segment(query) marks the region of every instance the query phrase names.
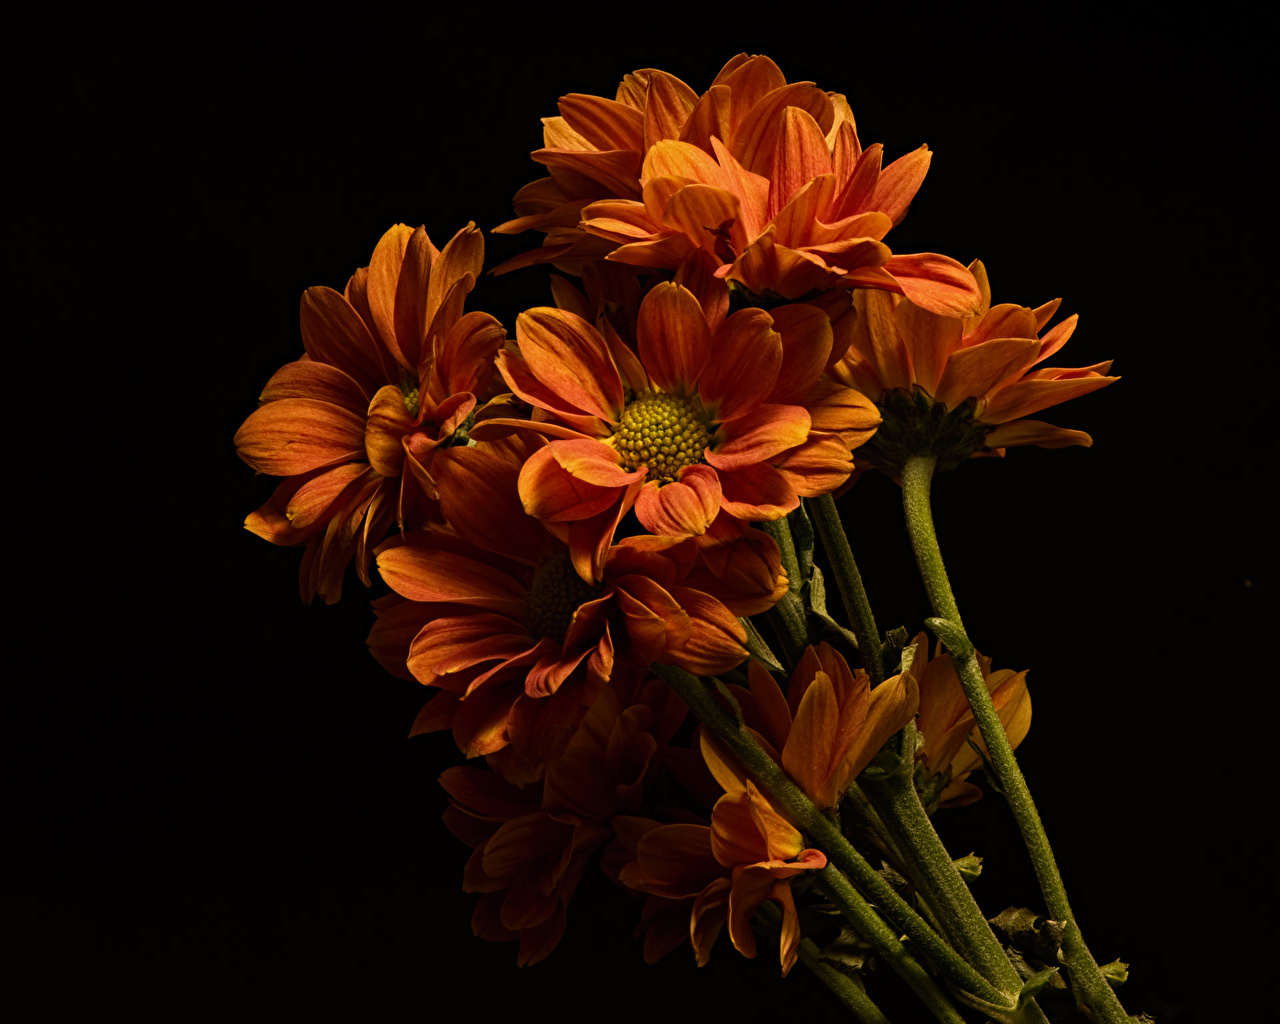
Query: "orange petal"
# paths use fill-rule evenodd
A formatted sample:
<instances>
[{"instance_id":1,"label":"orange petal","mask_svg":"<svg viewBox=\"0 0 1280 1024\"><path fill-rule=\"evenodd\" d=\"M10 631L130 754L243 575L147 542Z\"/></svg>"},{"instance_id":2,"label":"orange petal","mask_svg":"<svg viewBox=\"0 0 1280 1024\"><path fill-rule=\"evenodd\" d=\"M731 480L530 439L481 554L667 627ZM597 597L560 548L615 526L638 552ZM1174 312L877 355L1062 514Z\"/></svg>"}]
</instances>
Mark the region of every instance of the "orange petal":
<instances>
[{"instance_id":1,"label":"orange petal","mask_svg":"<svg viewBox=\"0 0 1280 1024\"><path fill-rule=\"evenodd\" d=\"M590 439L553 441L546 449L559 465L577 479L598 487L611 488L624 488L645 476L646 470L627 471L619 465L617 451L605 443Z\"/></svg>"},{"instance_id":2,"label":"orange petal","mask_svg":"<svg viewBox=\"0 0 1280 1024\"><path fill-rule=\"evenodd\" d=\"M799 506L799 497L793 486L784 474L767 463L759 463L732 471L725 470L718 473L722 490L721 507L729 514L741 519L754 520L771 520L780 518Z\"/></svg>"},{"instance_id":3,"label":"orange petal","mask_svg":"<svg viewBox=\"0 0 1280 1024\"><path fill-rule=\"evenodd\" d=\"M710 330L696 298L687 288L667 282L656 285L646 296L640 307L636 327L640 357L653 382L664 391L686 394L692 390L710 356Z\"/></svg>"},{"instance_id":4,"label":"orange petal","mask_svg":"<svg viewBox=\"0 0 1280 1024\"><path fill-rule=\"evenodd\" d=\"M773 326L773 319L764 309L742 309L725 320L710 343L714 353L698 380L699 395L711 421L729 420L743 415L766 399L774 387L783 359L783 339Z\"/></svg>"},{"instance_id":5,"label":"orange petal","mask_svg":"<svg viewBox=\"0 0 1280 1024\"><path fill-rule=\"evenodd\" d=\"M305 350L312 360L333 365L353 378L366 394L371 395L382 385L394 379L395 374L381 346L374 338L365 322L343 295L329 288L313 287L305 290L300 303L300 326Z\"/></svg>"},{"instance_id":6,"label":"orange petal","mask_svg":"<svg viewBox=\"0 0 1280 1024\"><path fill-rule=\"evenodd\" d=\"M1093 439L1086 432L1057 427L1042 421L1021 419L999 425L984 437L984 444L991 449L1028 445L1034 445L1050 449L1078 445L1091 448Z\"/></svg>"},{"instance_id":7,"label":"orange petal","mask_svg":"<svg viewBox=\"0 0 1280 1024\"><path fill-rule=\"evenodd\" d=\"M414 601L464 603L498 612L508 617L523 618L527 610L527 595L519 584L505 573L484 564L447 551L401 544L379 550L377 564L384 581L400 595Z\"/></svg>"},{"instance_id":8,"label":"orange petal","mask_svg":"<svg viewBox=\"0 0 1280 1024\"><path fill-rule=\"evenodd\" d=\"M725 190L707 185L692 184L680 189L665 206L662 224L668 229L682 231L694 244L719 257L721 262L730 262L738 252L745 249L750 240L745 230L740 203L737 197ZM726 241L718 231L729 231L728 249L724 249Z\"/></svg>"},{"instance_id":9,"label":"orange petal","mask_svg":"<svg viewBox=\"0 0 1280 1024\"><path fill-rule=\"evenodd\" d=\"M810 419L807 411L799 406L762 403L730 421L720 424L705 455L707 462L718 469L732 471L745 469L804 442L809 435Z\"/></svg>"},{"instance_id":10,"label":"orange petal","mask_svg":"<svg viewBox=\"0 0 1280 1024\"><path fill-rule=\"evenodd\" d=\"M855 468L849 444L841 434L812 432L804 443L789 450L773 462L774 467L784 475L798 494L803 497L816 497L831 493L844 484Z\"/></svg>"},{"instance_id":11,"label":"orange petal","mask_svg":"<svg viewBox=\"0 0 1280 1024\"><path fill-rule=\"evenodd\" d=\"M899 336L904 338L909 349L914 381L931 396L936 395L939 383L950 356L960 348L963 324L959 319L932 312L911 301L898 303L893 314Z\"/></svg>"},{"instance_id":12,"label":"orange petal","mask_svg":"<svg viewBox=\"0 0 1280 1024\"><path fill-rule=\"evenodd\" d=\"M308 398L336 404L362 416L367 409L371 396L349 375L335 366L311 358L283 365L268 381L259 397L262 403L288 398Z\"/></svg>"},{"instance_id":13,"label":"orange petal","mask_svg":"<svg viewBox=\"0 0 1280 1024\"><path fill-rule=\"evenodd\" d=\"M971 347L961 348L950 354L934 395L935 400L953 409L971 397L984 398L1002 382L1021 373L1032 364L1041 346L1037 339L1007 338L996 338Z\"/></svg>"},{"instance_id":14,"label":"orange petal","mask_svg":"<svg viewBox=\"0 0 1280 1024\"><path fill-rule=\"evenodd\" d=\"M525 511L532 516L553 521L571 521L588 518L609 509L619 497L619 488L610 486L598 486L576 478L558 463L549 445L531 455L520 473L519 492Z\"/></svg>"},{"instance_id":15,"label":"orange petal","mask_svg":"<svg viewBox=\"0 0 1280 1024\"><path fill-rule=\"evenodd\" d=\"M643 146L645 151L663 139L678 139L684 125L697 104L698 96L689 86L675 76L659 71L652 71L649 75L643 118Z\"/></svg>"},{"instance_id":16,"label":"orange petal","mask_svg":"<svg viewBox=\"0 0 1280 1024\"><path fill-rule=\"evenodd\" d=\"M624 404L621 380L602 338L589 323L574 314L549 307L537 307L520 314L517 320L517 336L521 354L533 375L553 392L592 416L616 423Z\"/></svg>"},{"instance_id":17,"label":"orange petal","mask_svg":"<svg viewBox=\"0 0 1280 1024\"><path fill-rule=\"evenodd\" d=\"M394 346L392 350L403 366L415 372L418 366L429 321L427 299L429 285L432 279L432 268L438 253L423 227L419 226L411 235L404 251L404 256L396 286L394 305Z\"/></svg>"},{"instance_id":18,"label":"orange petal","mask_svg":"<svg viewBox=\"0 0 1280 1024\"><path fill-rule=\"evenodd\" d=\"M365 435L365 448L369 463L381 475L387 477L399 477L405 458L404 437L413 430L414 423L405 406L403 394L398 386L388 385L379 390L369 407Z\"/></svg>"},{"instance_id":19,"label":"orange petal","mask_svg":"<svg viewBox=\"0 0 1280 1024\"><path fill-rule=\"evenodd\" d=\"M786 404L800 404L822 373L832 349L833 335L830 321L824 311L813 305L798 303L780 307L772 311L774 326L781 338L783 356L776 384L769 397L772 402Z\"/></svg>"},{"instance_id":20,"label":"orange petal","mask_svg":"<svg viewBox=\"0 0 1280 1024\"><path fill-rule=\"evenodd\" d=\"M593 146L600 150L641 150L643 142L644 117L640 111L621 103L598 96L574 93L561 97L558 105L561 115L569 125Z\"/></svg>"},{"instance_id":21,"label":"orange petal","mask_svg":"<svg viewBox=\"0 0 1280 1024\"><path fill-rule=\"evenodd\" d=\"M665 656L668 661L696 675L704 676L717 675L735 668L749 656L746 645L746 633L738 619L719 601L707 594L688 587L677 586L672 588L672 595L689 618L691 630L687 640L673 645L669 643Z\"/></svg>"},{"instance_id":22,"label":"orange petal","mask_svg":"<svg viewBox=\"0 0 1280 1024\"><path fill-rule=\"evenodd\" d=\"M782 763L789 776L821 807L833 806L843 794L831 794L828 784L831 772L832 754L835 748L835 733L840 711L829 676L820 670L803 694L782 755Z\"/></svg>"},{"instance_id":23,"label":"orange petal","mask_svg":"<svg viewBox=\"0 0 1280 1024\"><path fill-rule=\"evenodd\" d=\"M845 770L849 779L855 778L879 751L888 738L913 719L919 707L919 688L917 680L912 673L902 673L884 681L872 691L867 716L847 754Z\"/></svg>"},{"instance_id":24,"label":"orange petal","mask_svg":"<svg viewBox=\"0 0 1280 1024\"><path fill-rule=\"evenodd\" d=\"M832 170L831 157L824 137L811 113L794 106L788 106L782 111L780 128L775 139L773 151L770 158L768 202L766 220L771 220L791 199L799 189L820 175L830 174Z\"/></svg>"},{"instance_id":25,"label":"orange petal","mask_svg":"<svg viewBox=\"0 0 1280 1024\"><path fill-rule=\"evenodd\" d=\"M292 476L330 465L364 457L364 418L344 408L327 402L299 398L276 401L265 404L249 416L234 437L237 453L245 462L260 472L278 476Z\"/></svg>"},{"instance_id":26,"label":"orange petal","mask_svg":"<svg viewBox=\"0 0 1280 1024\"><path fill-rule=\"evenodd\" d=\"M951 317L966 317L978 312L982 296L972 274L960 263L947 257L930 253L895 255L882 266L892 275L908 298L928 311Z\"/></svg>"},{"instance_id":27,"label":"orange petal","mask_svg":"<svg viewBox=\"0 0 1280 1024\"><path fill-rule=\"evenodd\" d=\"M1113 376L1091 375L1086 377L1057 379L1026 379L1016 382L1001 390L991 399L980 417L983 422L999 424L1005 423L1102 388L1119 379Z\"/></svg>"},{"instance_id":28,"label":"orange petal","mask_svg":"<svg viewBox=\"0 0 1280 1024\"><path fill-rule=\"evenodd\" d=\"M923 145L916 150L894 161L881 171L870 208L886 213L896 227L905 216L910 203L927 173L932 155L927 146Z\"/></svg>"},{"instance_id":29,"label":"orange petal","mask_svg":"<svg viewBox=\"0 0 1280 1024\"><path fill-rule=\"evenodd\" d=\"M636 500L635 511L641 523L650 533L667 536L696 536L704 533L718 513L721 493L718 476L710 466L695 465L682 468L678 480L664 485L651 480L642 487Z\"/></svg>"},{"instance_id":30,"label":"orange petal","mask_svg":"<svg viewBox=\"0 0 1280 1024\"><path fill-rule=\"evenodd\" d=\"M408 369L416 368L416 363L410 363L401 351L397 342L395 318L395 308L398 285L408 243L415 231L404 224L397 224L384 233L378 243L370 260L366 285L369 307L379 339L399 364Z\"/></svg>"}]
</instances>

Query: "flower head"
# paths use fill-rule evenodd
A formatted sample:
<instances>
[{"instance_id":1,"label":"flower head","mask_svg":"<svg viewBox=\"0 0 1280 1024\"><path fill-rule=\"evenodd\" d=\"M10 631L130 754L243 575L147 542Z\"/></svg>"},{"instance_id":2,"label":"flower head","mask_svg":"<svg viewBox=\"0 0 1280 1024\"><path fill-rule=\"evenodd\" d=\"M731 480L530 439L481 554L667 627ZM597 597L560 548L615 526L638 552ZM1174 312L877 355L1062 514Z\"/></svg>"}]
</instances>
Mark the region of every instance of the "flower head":
<instances>
[{"instance_id":1,"label":"flower head","mask_svg":"<svg viewBox=\"0 0 1280 1024\"><path fill-rule=\"evenodd\" d=\"M513 392L537 409L534 420L490 418L472 432L483 439L512 429L541 432L551 443L532 455L520 476L520 495L529 514L548 521L584 523L582 540L598 550L622 514L633 504L639 521L651 533L673 537L702 535L721 511L744 520L777 519L797 506L800 497L827 493L845 481L852 470L850 447L871 436L878 419L865 399L843 385L819 379L831 350L832 332L824 312L799 304L772 316L761 308L738 311L713 329L692 291L674 283L661 283L645 295L636 324L637 350L633 352L603 320L604 334L573 312L545 307L526 311L517 321L518 352L501 352L498 367Z\"/></svg>"},{"instance_id":2,"label":"flower head","mask_svg":"<svg viewBox=\"0 0 1280 1024\"><path fill-rule=\"evenodd\" d=\"M746 658L745 635L735 616L714 596L683 584L698 558L693 542L673 543L646 537L629 538L604 550L600 581L588 583L575 571L566 542L520 508L515 481L529 449L523 440L511 439L442 453L436 464L445 523L388 541L377 551L380 575L405 602L383 605L369 644L385 663L400 657L412 677L441 691L423 710L415 727L417 733L450 727L461 750L469 757L503 753L501 770L517 783L539 778L579 724L584 713L618 665L643 666L662 659L700 675L725 671Z\"/></svg>"},{"instance_id":3,"label":"flower head","mask_svg":"<svg viewBox=\"0 0 1280 1024\"><path fill-rule=\"evenodd\" d=\"M260 397L261 404L234 436L239 456L257 471L286 478L265 505L246 519L246 528L275 544L307 544L300 581L304 601L318 593L329 604L339 598L343 568L355 557L360 580L368 586L371 551L393 521L406 522L421 491L434 499L435 487L429 469L435 451L457 442L493 374L492 358L505 337L501 325L486 313L463 314L463 305L483 262L483 239L472 223L461 230L438 252L422 227L411 229L401 223L382 235L368 266L355 272L342 294L326 287L308 288L301 300L300 320L305 356L275 372Z\"/></svg>"},{"instance_id":4,"label":"flower head","mask_svg":"<svg viewBox=\"0 0 1280 1024\"><path fill-rule=\"evenodd\" d=\"M883 168L880 144L862 150L847 99L806 82L789 83L770 58L740 54L728 63L701 97L675 77L656 70L638 71L624 79L614 100L574 93L561 99L561 117L544 119L546 147L532 155L551 175L523 188L516 198L518 218L494 229L507 233L534 228L549 232L543 250L507 263L504 268L551 259L567 265L603 258L640 267L672 270L699 262L742 293L794 299L818 289L863 287L884 288L908 295L927 308L953 315L968 315L978 303L975 282L958 262L932 253L895 257L881 239L902 219L929 166L931 155L925 146Z\"/></svg>"},{"instance_id":5,"label":"flower head","mask_svg":"<svg viewBox=\"0 0 1280 1024\"><path fill-rule=\"evenodd\" d=\"M831 371L832 376L875 401L886 420L872 442L857 452L857 456L896 476L910 454L936 454L939 468L952 468L974 454L1003 454L1004 447L1033 444L1049 448L1093 444L1089 435L1023 417L1112 383L1119 378L1106 375L1111 361L1080 368L1036 367L1058 351L1072 335L1078 318L1074 315L1040 336L1061 302L1057 299L1033 309L1012 304L993 305L985 267L978 260L969 266L981 288L982 302L976 315L965 318L942 316L888 292L866 290L853 293L857 320L850 347Z\"/></svg>"}]
</instances>

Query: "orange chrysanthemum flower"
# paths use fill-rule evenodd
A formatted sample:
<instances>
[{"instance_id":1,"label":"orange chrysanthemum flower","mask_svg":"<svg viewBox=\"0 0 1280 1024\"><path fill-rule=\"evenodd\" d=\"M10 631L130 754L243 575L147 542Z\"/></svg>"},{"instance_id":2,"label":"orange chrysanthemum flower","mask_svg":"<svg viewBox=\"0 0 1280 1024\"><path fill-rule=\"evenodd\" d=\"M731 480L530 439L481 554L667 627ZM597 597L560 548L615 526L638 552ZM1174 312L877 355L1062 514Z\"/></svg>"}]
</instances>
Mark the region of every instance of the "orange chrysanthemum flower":
<instances>
[{"instance_id":1,"label":"orange chrysanthemum flower","mask_svg":"<svg viewBox=\"0 0 1280 1024\"><path fill-rule=\"evenodd\" d=\"M469 757L504 752L500 770L518 784L537 778L559 752L617 663L639 667L661 660L704 676L726 671L746 658L745 633L734 614L712 595L683 584L698 559L694 543L647 537L629 538L604 550L600 582L586 583L574 569L566 543L520 509L515 482L529 447L518 438L440 453L435 468L441 487L441 508L448 523L388 541L378 549L377 566L385 582L408 603L384 604L369 644L395 672L398 656L414 679L442 690L420 714L414 732L451 728L459 747Z\"/></svg>"},{"instance_id":2,"label":"orange chrysanthemum flower","mask_svg":"<svg viewBox=\"0 0 1280 1024\"><path fill-rule=\"evenodd\" d=\"M942 653L940 640L932 658L920 673L920 708L917 725L923 744L917 755L924 767L925 788L922 797L926 806L955 807L972 803L982 797L982 790L965 779L982 765L982 756L969 745L970 740L985 754L987 749L964 693L949 653ZM1013 749L1026 737L1030 724L1032 708L1026 685L1027 670L1015 673L1011 669L991 670L992 659L978 654L978 660L987 689ZM917 639L918 660L923 660L928 650L923 633Z\"/></svg>"},{"instance_id":3,"label":"orange chrysanthemum flower","mask_svg":"<svg viewBox=\"0 0 1280 1024\"><path fill-rule=\"evenodd\" d=\"M245 528L276 544L307 544L299 580L305 602L318 593L327 604L339 599L343 568L355 557L359 578L368 586L370 553L394 519L403 525L420 490L436 495L429 467L435 451L456 441L493 374L493 357L506 334L495 318L477 311L463 316L463 305L483 264L483 238L471 223L457 233L441 252L436 250L423 227L411 229L401 223L382 235L369 264L352 275L343 294L326 287L308 288L301 300L300 320L305 356L275 372L260 397L261 404L234 437L240 457L259 472L286 477L266 504L246 519Z\"/></svg>"},{"instance_id":4,"label":"orange chrysanthemum flower","mask_svg":"<svg viewBox=\"0 0 1280 1024\"><path fill-rule=\"evenodd\" d=\"M871 443L858 450L857 456L896 476L909 455L935 453L939 468L952 468L973 454L1002 454L1005 447L1033 444L1049 448L1093 444L1089 435L1023 417L1113 383L1119 377L1107 376L1111 361L1074 369L1035 367L1062 348L1074 331L1078 317L1071 316L1041 337L1039 333L1059 308L1060 298L1033 309L1012 304L992 306L989 282L980 260L970 265L983 295L978 314L967 318L940 316L889 292L855 291L853 300L858 314L850 348L831 371L832 376L875 401L886 420Z\"/></svg>"},{"instance_id":5,"label":"orange chrysanthemum flower","mask_svg":"<svg viewBox=\"0 0 1280 1024\"><path fill-rule=\"evenodd\" d=\"M574 93L560 100L561 116L544 119L545 148L532 154L551 174L523 188L516 198L518 218L494 229L509 233L534 228L549 232L543 250L509 262L501 269L550 260L568 264L603 258L642 267L674 269L698 260L749 293L795 299L816 289L870 287L906 294L923 307L951 315L969 315L978 303L973 279L958 262L934 253L895 257L881 239L903 218L928 169L931 155L925 146L882 169L882 146L861 147L847 99L806 82L789 83L770 58L740 54L729 62L701 98L677 78L656 70L638 71L624 79L614 100Z\"/></svg>"},{"instance_id":6,"label":"orange chrysanthemum flower","mask_svg":"<svg viewBox=\"0 0 1280 1024\"><path fill-rule=\"evenodd\" d=\"M518 962L522 967L547 957L563 935L569 903L591 855L614 836L609 820L616 814L641 810L645 783L655 754L672 738L688 711L664 683L651 679L637 686L624 685L617 678L598 695L564 752L549 767L544 781L521 788L492 773L468 767L450 768L440 777L452 803L443 816L449 829L475 849L464 872L464 890L483 893L471 919L474 933L489 941L520 940Z\"/></svg>"},{"instance_id":7,"label":"orange chrysanthemum flower","mask_svg":"<svg viewBox=\"0 0 1280 1024\"><path fill-rule=\"evenodd\" d=\"M530 458L520 477L520 495L529 514L550 521L583 523L581 543L598 549L633 502L640 523L651 533L672 536L702 535L721 510L745 521L777 519L798 506L800 496L826 494L844 482L852 470L851 446L869 438L879 420L869 404L849 388L820 378L832 345L830 325L821 310L800 304L774 313L751 308L732 314L713 331L694 294L680 285L665 282L654 287L641 303L637 325L638 357L601 321L606 337L576 314L548 307L529 310L517 320L518 352L501 352L498 367L513 392L540 411L536 420L490 419L473 431L478 438L517 428L538 431L553 440Z\"/></svg>"},{"instance_id":8,"label":"orange chrysanthemum flower","mask_svg":"<svg viewBox=\"0 0 1280 1024\"><path fill-rule=\"evenodd\" d=\"M749 666L749 691L732 685L748 727L763 748L820 808L836 807L854 778L867 766L889 737L905 726L916 714L920 700L918 667L893 676L872 690L864 670L851 671L843 657L824 641L818 647L808 646L793 672L785 698L773 676L754 659ZM740 766L706 730L699 733L703 756L713 775L726 791L741 789L747 777Z\"/></svg>"},{"instance_id":9,"label":"orange chrysanthemum flower","mask_svg":"<svg viewBox=\"0 0 1280 1024\"><path fill-rule=\"evenodd\" d=\"M686 929L699 967L708 964L711 948L726 922L734 946L747 958L754 958L758 947L749 919L767 899L780 904L783 914L780 944L780 961L784 977L796 962L801 930L789 881L797 875L826 867L826 857L821 851L805 847L802 834L774 809L750 779L742 788L722 795L713 809L711 826L687 823L663 825L641 819L627 821L627 831L635 845L635 859L620 869L619 880L628 887L657 899L647 912L653 922L664 926L674 914L688 914ZM646 942L646 959L655 959L674 947L669 928L659 927Z\"/></svg>"}]
</instances>

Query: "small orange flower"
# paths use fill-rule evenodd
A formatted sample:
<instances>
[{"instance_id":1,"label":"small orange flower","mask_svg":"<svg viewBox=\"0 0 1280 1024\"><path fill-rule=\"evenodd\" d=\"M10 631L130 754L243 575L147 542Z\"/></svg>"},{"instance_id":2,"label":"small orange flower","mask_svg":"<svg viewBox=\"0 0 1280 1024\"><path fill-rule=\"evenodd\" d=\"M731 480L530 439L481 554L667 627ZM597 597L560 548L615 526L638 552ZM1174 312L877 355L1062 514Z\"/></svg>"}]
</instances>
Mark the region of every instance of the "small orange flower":
<instances>
[{"instance_id":1,"label":"small orange flower","mask_svg":"<svg viewBox=\"0 0 1280 1024\"><path fill-rule=\"evenodd\" d=\"M307 544L300 576L301 595L308 602L317 592L327 604L339 599L343 569L355 557L360 580L368 586L371 551L394 519L403 525L421 490L433 498L436 490L428 468L435 450L453 444L493 375L492 360L506 333L494 318L484 313L463 314L463 305L483 264L483 239L472 223L461 229L439 253L421 226L414 231L401 223L382 235L369 264L351 277L343 294L323 286L306 289L299 314L306 355L275 372L260 397L261 404L234 437L240 457L259 472L286 477L266 504L246 519L246 528L275 544Z\"/></svg>"},{"instance_id":2,"label":"small orange flower","mask_svg":"<svg viewBox=\"0 0 1280 1024\"><path fill-rule=\"evenodd\" d=\"M913 719L919 706L919 668L888 678L873 690L864 670L851 671L842 656L824 641L816 648L808 646L792 674L786 698L772 675L753 659L749 666L749 691L732 685L748 727L759 743L820 808L836 807L851 783L879 751L887 739ZM704 760L725 791L741 790L747 780L744 771L709 732L701 730L700 739Z\"/></svg>"},{"instance_id":3,"label":"small orange flower","mask_svg":"<svg viewBox=\"0 0 1280 1024\"><path fill-rule=\"evenodd\" d=\"M812 306L792 306L775 317L760 309L745 309L728 317L713 331L692 291L673 283L661 283L650 291L639 308L637 357L602 320L605 336L575 313L546 307L526 311L517 322L519 353L501 352L498 367L513 392L540 411L534 420L490 418L472 432L481 439L514 429L539 431L552 442L532 456L520 475L520 493L527 513L549 521L584 523L581 542L597 550L632 503L644 529L665 536L703 535L720 511L747 521L777 519L796 507L800 497L827 493L845 481L852 470L850 445L870 437L878 419L866 401L846 386L818 380L831 349L832 333L825 314Z\"/></svg>"},{"instance_id":4,"label":"small orange flower","mask_svg":"<svg viewBox=\"0 0 1280 1024\"><path fill-rule=\"evenodd\" d=\"M981 756L968 744L971 739L985 755L987 749L959 681L950 653L942 654L939 640L934 655L920 673L920 708L917 725L924 743L917 756L923 763L926 786L924 798L927 807L936 800L940 807L964 806L979 799L983 793L978 787L965 781L969 774L981 766ZM991 672L991 659L978 654L978 660L987 688L1012 748L1017 748L1029 731L1032 707L1026 684L1027 671L1018 672L1008 669ZM917 639L918 660L923 661L928 655L923 632Z\"/></svg>"},{"instance_id":5,"label":"small orange flower","mask_svg":"<svg viewBox=\"0 0 1280 1024\"><path fill-rule=\"evenodd\" d=\"M950 315L968 315L977 305L977 291L971 276L956 261L932 253L895 257L881 239L902 219L930 164L926 146L882 169L882 146L861 149L848 100L808 82L789 83L768 57L740 54L729 62L701 98L674 76L649 69L624 78L614 101L575 93L560 100L561 117L544 119L546 147L532 156L550 169L550 177L528 185L516 196L518 218L494 229L509 233L535 228L549 232L543 249L505 264L503 270L534 262L580 263L601 258L642 267L673 269L698 261L748 293L794 299L816 289L870 287L904 293L923 306Z\"/></svg>"},{"instance_id":6,"label":"small orange flower","mask_svg":"<svg viewBox=\"0 0 1280 1024\"><path fill-rule=\"evenodd\" d=\"M709 963L711 947L727 921L733 945L746 957L754 959L758 946L749 919L766 900L776 901L784 912L779 951L783 977L794 967L801 934L789 880L807 871L822 870L828 861L821 851L805 847L802 834L773 808L754 783L748 779L742 789L722 795L713 809L711 826L680 823L637 830L636 859L622 868L619 881L634 890L689 906L688 932L699 967ZM657 937L653 949L660 955L670 947L669 938Z\"/></svg>"},{"instance_id":7,"label":"small orange flower","mask_svg":"<svg viewBox=\"0 0 1280 1024\"><path fill-rule=\"evenodd\" d=\"M1093 444L1089 434L1022 417L1111 384L1119 377L1106 376L1111 361L1074 369L1036 367L1062 347L1074 331L1078 317L1073 315L1040 337L1040 333L1061 304L1058 298L1035 309L1009 304L993 305L985 268L979 260L969 265L983 295L977 315L965 318L941 316L889 292L865 290L853 293L858 316L849 349L830 372L833 377L875 401L886 419L874 439L856 455L896 476L910 454L937 454L939 468L951 468L973 454L1003 454L1005 447L1033 444L1048 448Z\"/></svg>"}]
</instances>

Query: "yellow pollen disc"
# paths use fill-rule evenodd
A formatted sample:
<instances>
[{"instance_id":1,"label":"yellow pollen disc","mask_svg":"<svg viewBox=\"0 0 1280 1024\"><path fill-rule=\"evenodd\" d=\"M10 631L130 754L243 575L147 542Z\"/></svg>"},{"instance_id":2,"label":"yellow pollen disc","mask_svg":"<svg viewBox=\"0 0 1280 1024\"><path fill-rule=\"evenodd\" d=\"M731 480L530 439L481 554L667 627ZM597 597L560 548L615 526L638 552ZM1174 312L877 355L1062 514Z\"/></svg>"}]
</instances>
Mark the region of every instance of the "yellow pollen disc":
<instances>
[{"instance_id":1,"label":"yellow pollen disc","mask_svg":"<svg viewBox=\"0 0 1280 1024\"><path fill-rule=\"evenodd\" d=\"M416 417L418 413L420 405L419 400L419 387L413 387L407 390L402 386L403 401L406 409L410 416Z\"/></svg>"},{"instance_id":2,"label":"yellow pollen disc","mask_svg":"<svg viewBox=\"0 0 1280 1024\"><path fill-rule=\"evenodd\" d=\"M682 468L703 462L703 453L710 440L704 413L698 401L660 392L644 392L626 406L617 430L610 441L619 454L624 468L633 471L643 465L648 467L648 478L663 483L673 482Z\"/></svg>"},{"instance_id":3,"label":"yellow pollen disc","mask_svg":"<svg viewBox=\"0 0 1280 1024\"><path fill-rule=\"evenodd\" d=\"M531 633L538 637L546 637L559 643L563 642L574 613L582 604L594 598L602 587L586 583L577 575L566 553L551 558L536 570L530 587L528 621Z\"/></svg>"}]
</instances>

